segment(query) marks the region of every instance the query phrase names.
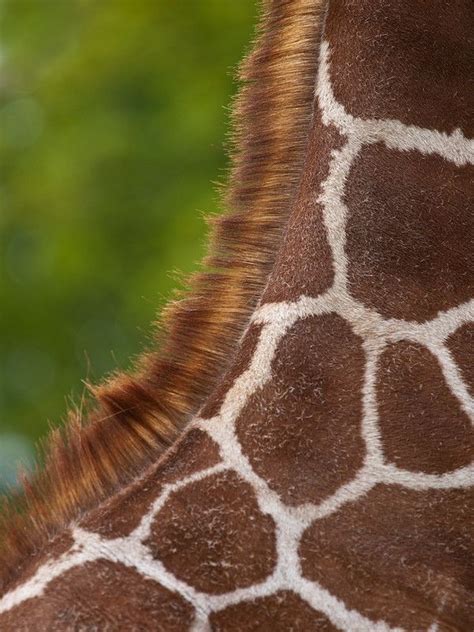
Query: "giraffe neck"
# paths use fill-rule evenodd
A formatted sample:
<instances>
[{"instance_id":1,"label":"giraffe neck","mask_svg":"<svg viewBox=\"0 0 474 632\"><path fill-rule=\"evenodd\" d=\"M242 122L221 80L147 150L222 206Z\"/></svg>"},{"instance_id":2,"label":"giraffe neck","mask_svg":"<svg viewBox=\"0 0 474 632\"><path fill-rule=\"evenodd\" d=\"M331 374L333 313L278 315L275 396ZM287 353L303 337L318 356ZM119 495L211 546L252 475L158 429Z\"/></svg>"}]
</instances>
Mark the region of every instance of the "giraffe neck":
<instances>
[{"instance_id":1,"label":"giraffe neck","mask_svg":"<svg viewBox=\"0 0 474 632\"><path fill-rule=\"evenodd\" d=\"M473 378L470 357L473 342L472 215L468 207L474 164L469 85L473 12L471 2L400 2L396 0L330 0L327 4L316 82L316 94L306 158L284 236L259 304L230 367L178 442L140 479L85 516L50 547L0 603L11 630L19 621L36 620L51 626L58 621L58 593L63 618L80 617L81 625L97 625L98 616L144 627L159 616L166 630L229 631L281 629L389 632L393 630L465 630L473 628L472 567L474 496ZM119 588L130 594L130 603L122 607L112 598Z\"/></svg>"},{"instance_id":2,"label":"giraffe neck","mask_svg":"<svg viewBox=\"0 0 474 632\"><path fill-rule=\"evenodd\" d=\"M472 231L469 193L470 161L474 128L471 112L474 106L472 72L472 25L474 10L471 2L384 2L386 1L329 2L320 59L317 101L307 158L298 198L289 221L286 243L281 249L263 302L294 299L303 292L313 296L333 286L341 293L349 292L360 303L385 318L422 322L471 298L473 277L469 274ZM329 208L323 220L321 212ZM332 151L338 154L330 160Z\"/></svg>"},{"instance_id":3,"label":"giraffe neck","mask_svg":"<svg viewBox=\"0 0 474 632\"><path fill-rule=\"evenodd\" d=\"M228 212L211 221L210 248L200 270L187 281L188 291L166 308L160 318L160 333L157 346L140 357L132 374L118 374L98 387L93 387L91 401L70 412L66 429L55 429L47 442L42 460L45 464L32 479L27 480L19 497L0 500L0 591L21 572L22 565L47 543L52 535L126 486L155 462L177 439L189 420L203 404L230 363L272 268L299 180L304 159L311 117L320 28L321 2L313 0L273 0L264 5L255 47L239 70L241 89L233 111L232 171L224 202Z\"/></svg>"}]
</instances>

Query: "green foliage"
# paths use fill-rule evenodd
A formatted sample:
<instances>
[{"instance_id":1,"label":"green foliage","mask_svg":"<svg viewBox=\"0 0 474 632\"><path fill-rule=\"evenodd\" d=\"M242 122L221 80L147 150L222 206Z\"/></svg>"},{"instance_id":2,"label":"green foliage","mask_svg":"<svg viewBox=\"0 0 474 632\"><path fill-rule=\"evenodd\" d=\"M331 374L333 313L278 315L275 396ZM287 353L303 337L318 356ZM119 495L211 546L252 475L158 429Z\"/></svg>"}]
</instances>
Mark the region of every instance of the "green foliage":
<instances>
[{"instance_id":1,"label":"green foliage","mask_svg":"<svg viewBox=\"0 0 474 632\"><path fill-rule=\"evenodd\" d=\"M0 238L2 259L0 282L1 318L0 417L0 477L11 478L12 444L18 454L29 453L26 446L18 448L19 437L33 441L46 433L49 419L56 424L63 417L72 400L79 402L83 388L80 380L97 381L114 368L128 368L131 359L147 344L151 320L176 283L170 271L190 272L203 253L205 226L201 215L218 211L217 193L211 181L224 180L226 162L223 143L227 131L230 96L236 89L232 74L249 42L255 17L254 0L4 0L0 7Z\"/></svg>"}]
</instances>

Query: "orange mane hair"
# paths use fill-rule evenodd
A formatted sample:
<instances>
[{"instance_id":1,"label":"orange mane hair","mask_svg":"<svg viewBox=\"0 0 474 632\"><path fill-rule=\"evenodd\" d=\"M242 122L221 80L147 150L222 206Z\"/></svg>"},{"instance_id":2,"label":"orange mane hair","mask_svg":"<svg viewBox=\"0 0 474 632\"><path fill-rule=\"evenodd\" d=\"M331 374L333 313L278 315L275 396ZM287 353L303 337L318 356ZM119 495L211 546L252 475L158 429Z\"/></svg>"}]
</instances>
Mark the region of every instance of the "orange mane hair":
<instances>
[{"instance_id":1,"label":"orange mane hair","mask_svg":"<svg viewBox=\"0 0 474 632\"><path fill-rule=\"evenodd\" d=\"M242 65L239 75L242 87L233 109L233 164L224 205L230 212L213 219L209 253L202 263L202 269L190 278L187 291L163 311L156 349L141 357L133 374L118 374L92 391L93 397L89 414L72 410L65 428L54 430L46 442L43 466L30 478L25 478L22 491L17 497L3 500L0 530L0 588L4 588L18 572L25 560L52 535L136 477L170 445L213 389L228 365L264 287L280 243L303 164L312 109L318 51L316 45L320 28L320 3L314 0L271 0L265 2L254 49Z\"/></svg>"}]
</instances>

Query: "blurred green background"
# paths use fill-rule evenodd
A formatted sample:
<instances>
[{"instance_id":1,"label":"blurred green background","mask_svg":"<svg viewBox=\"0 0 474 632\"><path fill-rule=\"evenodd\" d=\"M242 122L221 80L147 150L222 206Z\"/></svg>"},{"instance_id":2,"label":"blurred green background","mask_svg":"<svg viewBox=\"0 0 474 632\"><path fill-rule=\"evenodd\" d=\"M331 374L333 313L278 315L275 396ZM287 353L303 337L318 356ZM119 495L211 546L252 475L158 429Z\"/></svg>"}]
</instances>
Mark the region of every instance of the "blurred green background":
<instances>
[{"instance_id":1,"label":"blurred green background","mask_svg":"<svg viewBox=\"0 0 474 632\"><path fill-rule=\"evenodd\" d=\"M17 462L31 463L34 442L46 433L50 423L59 423L72 403L81 400L83 378L96 382L114 368L124 368L149 343L150 323L177 283L172 271L191 272L203 253L206 233L202 215L219 211L215 181L223 181L227 164L224 144L228 123L228 107L236 87L233 72L251 40L256 14L255 0L0 0L0 233L1 255L0 288L0 489L14 482Z\"/></svg>"}]
</instances>

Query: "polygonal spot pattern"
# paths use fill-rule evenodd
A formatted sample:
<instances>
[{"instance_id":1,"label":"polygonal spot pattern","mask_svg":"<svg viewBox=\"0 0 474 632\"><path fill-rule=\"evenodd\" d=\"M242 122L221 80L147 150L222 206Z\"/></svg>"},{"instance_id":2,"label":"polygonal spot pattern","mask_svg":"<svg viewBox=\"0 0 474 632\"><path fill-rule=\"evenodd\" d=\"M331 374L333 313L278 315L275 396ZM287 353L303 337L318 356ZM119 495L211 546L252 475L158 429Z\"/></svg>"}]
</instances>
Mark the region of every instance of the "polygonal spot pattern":
<instances>
[{"instance_id":1,"label":"polygonal spot pattern","mask_svg":"<svg viewBox=\"0 0 474 632\"><path fill-rule=\"evenodd\" d=\"M374 621L382 619L392 625L411 631L428 630L435 617L448 629L469 629L474 609L474 557L472 547L472 517L474 509L474 494L472 489L434 490L412 491L396 486L379 485L356 503L348 503L336 513L313 524L303 536L300 547L300 557L304 576L323 585L349 607L355 609ZM462 583L455 579L462 578Z\"/></svg>"},{"instance_id":2,"label":"polygonal spot pattern","mask_svg":"<svg viewBox=\"0 0 474 632\"><path fill-rule=\"evenodd\" d=\"M188 629L194 618L194 609L181 596L168 590L155 581L143 577L135 570L118 563L105 560L97 560L72 569L50 583L42 597L29 600L0 616L0 629L6 632L21 630L48 630L48 632L63 632L67 630L153 630L159 629L168 632L181 632ZM19 621L27 622L25 627L20 627Z\"/></svg>"},{"instance_id":3,"label":"polygonal spot pattern","mask_svg":"<svg viewBox=\"0 0 474 632\"><path fill-rule=\"evenodd\" d=\"M195 588L208 593L223 593L261 581L272 572L276 559L274 525L272 519L261 513L256 502L252 487L245 483L232 471L207 477L202 481L190 484L184 490L174 493L160 512L155 517L150 538L145 542L154 556L161 561L169 571Z\"/></svg>"},{"instance_id":4,"label":"polygonal spot pattern","mask_svg":"<svg viewBox=\"0 0 474 632\"><path fill-rule=\"evenodd\" d=\"M280 344L272 365L272 379L248 401L236 424L238 438L245 454L249 459L254 469L286 503L320 502L353 476L362 464L364 453L364 444L360 433L364 358L360 340L340 317L333 315L307 318L297 323L288 332Z\"/></svg>"},{"instance_id":5,"label":"polygonal spot pattern","mask_svg":"<svg viewBox=\"0 0 474 632\"><path fill-rule=\"evenodd\" d=\"M349 175L345 192L345 201L348 208L347 243L349 290L353 297L386 317L420 322L435 317L439 311L455 307L471 298L474 293L474 275L469 273L474 263L471 241L466 237L473 234L472 202L466 194L474 177L473 166L457 166L437 156L427 156L415 151L403 152L387 149L381 142L362 149Z\"/></svg>"},{"instance_id":6,"label":"polygonal spot pattern","mask_svg":"<svg viewBox=\"0 0 474 632\"><path fill-rule=\"evenodd\" d=\"M330 163L313 210L322 219L333 268L322 267L322 279L305 280L292 263L286 273L277 303L262 304L251 319L259 331L246 351L253 357L240 357L227 392L220 394L210 419L195 419L185 437L199 428L219 446L220 461L205 460L209 467L187 470L186 463L173 462L162 478L170 481L159 490L134 531L112 540L90 531L73 527L74 548L38 568L33 577L0 599L0 612L7 612L10 629L22 629L22 607L33 609L32 622L44 599L44 621L53 616L49 588L59 585L64 596L75 590L76 576L71 567L86 568L93 596L117 594L118 589L99 594L106 572L93 561L109 559L111 573L133 565L142 576L181 595L178 601L168 594L180 625L189 630L188 600L194 607L193 630L208 630L212 622L231 626L233 617L245 626L253 616L266 628L277 626L269 610L307 627L316 620L322 629L385 631L396 629L442 631L474 628L472 529L474 471L472 465L435 474L426 472L433 464L420 449L424 471L404 469L386 458L384 442L394 445L389 421L384 434L379 413L380 397L389 375L383 364L401 341L409 341L418 360L401 369L396 391L411 389L412 370L422 375L429 364L433 381L444 397L446 386L464 413L473 407L467 392L463 327L474 320L474 302L456 303L470 281L460 266L458 288L445 283L459 259L465 257L468 232L451 260L449 247L438 279L429 275L440 263L435 254L418 249L414 271L429 280L429 292L414 298L420 284L407 282L408 292L394 297L372 293L379 276L361 265L360 285L369 289L365 303L349 292L351 261L347 251L351 211L346 190L351 174L370 149L395 156L410 160L424 169L434 165L417 159L437 157L455 171L435 202L457 206L470 183L459 176L464 166L474 164L472 144L459 130L448 136L435 130L418 128L393 120L355 118L335 99L329 72L330 47L322 41L317 91L324 134L335 125L345 143L324 154ZM365 442L363 466L334 488L332 496L299 505L298 491L276 493L284 475L302 489L300 499L311 498L305 477L278 471L275 477L248 438L259 430L244 431L240 417L247 403L272 384L277 358L296 330L306 341L308 332L295 326L313 322L324 323L323 338L339 335L341 347L349 352L345 365L339 356L324 355L323 369L331 365L337 390L346 372L357 369L343 391L355 390L362 400L360 430ZM386 218L389 236L372 229L358 255L362 262L371 258L372 241L384 274L382 241L388 239L387 257L396 258L393 224ZM301 411L291 398L292 381L277 379L282 397L295 412ZM334 392L319 388L325 381L316 370L315 383L341 421ZM424 239L411 215L404 225L413 228L405 241L421 235L413 246L423 246ZM382 181L375 162L361 173L363 190L375 170L378 185ZM358 381L359 365L352 355L363 348L365 367L362 386ZM304 379L296 383L304 404L314 396ZM102 611L88 613L87 625L103 624ZM331 348L322 339L311 358L321 365L321 351ZM375 3L371 9L392 11L398 3ZM392 172L387 174L387 194L397 193ZM298 468L305 465L293 455L282 465ZM394 275L385 279L396 291L404 290ZM236 427L247 440L248 459L236 434ZM380 213L391 204L380 188ZM417 200L425 225L430 226L423 200ZM458 463L455 443L448 442L449 457ZM416 457L403 453L401 463L410 467ZM275 417L279 397L268 392ZM300 268L317 275L318 262ZM345 8L352 2L331 3L330 10ZM433 406L433 401L422 392L422 406ZM298 446L312 454L314 441ZM165 628L170 604L165 600L163 624ZM158 617L155 611L145 613L155 625ZM445 285L446 296L442 298L437 282ZM457 231L450 225L446 244ZM450 207L440 219L451 221ZM193 450L181 458L194 462ZM345 69L338 67L335 74L342 79ZM286 433L290 454L293 435ZM408 320L388 318L396 312ZM440 366L442 379L434 366L433 357ZM341 442L341 464L347 459ZM446 305L445 311L437 312L434 305ZM424 183L421 172L414 188ZM316 487L317 477L306 469ZM315 612L312 623L307 606ZM299 361L289 354L297 370ZM431 195L433 182L425 190ZM339 460L332 464L337 473Z\"/></svg>"},{"instance_id":7,"label":"polygonal spot pattern","mask_svg":"<svg viewBox=\"0 0 474 632\"><path fill-rule=\"evenodd\" d=\"M332 62L337 69L332 78L336 99L345 105L352 115L365 119L396 119L406 124L448 132L460 127L468 137L474 137L474 85L472 79L472 25L474 21L474 9L471 1L446 2L439 0L401 3L397 0L360 0L329 3L326 24L327 37L338 44L332 48Z\"/></svg>"}]
</instances>

